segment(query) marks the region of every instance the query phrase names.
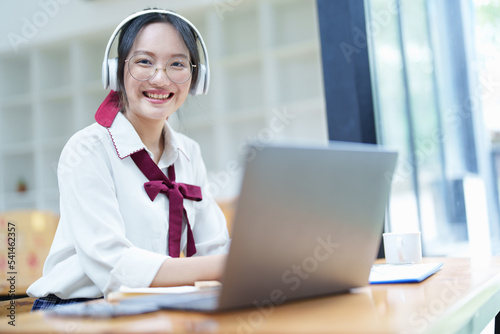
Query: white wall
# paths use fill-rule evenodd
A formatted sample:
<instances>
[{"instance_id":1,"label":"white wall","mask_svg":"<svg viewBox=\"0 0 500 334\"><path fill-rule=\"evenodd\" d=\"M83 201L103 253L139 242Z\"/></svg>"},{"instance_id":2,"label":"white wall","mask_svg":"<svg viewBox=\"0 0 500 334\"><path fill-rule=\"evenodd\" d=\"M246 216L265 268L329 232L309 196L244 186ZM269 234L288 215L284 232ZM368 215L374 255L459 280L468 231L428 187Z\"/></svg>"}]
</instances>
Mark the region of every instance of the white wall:
<instances>
[{"instance_id":1,"label":"white wall","mask_svg":"<svg viewBox=\"0 0 500 334\"><path fill-rule=\"evenodd\" d=\"M100 31L113 28L124 18L132 13L148 7L156 7L164 9L169 9L181 12L194 7L205 7L209 10L215 10L214 5L218 1L202 0L175 1L171 0L86 0L19 0L15 1L2 1L0 13L0 52L9 52L17 48L18 43L11 40L24 40L19 46L23 48L47 43L77 35L86 34L93 31Z\"/></svg>"}]
</instances>

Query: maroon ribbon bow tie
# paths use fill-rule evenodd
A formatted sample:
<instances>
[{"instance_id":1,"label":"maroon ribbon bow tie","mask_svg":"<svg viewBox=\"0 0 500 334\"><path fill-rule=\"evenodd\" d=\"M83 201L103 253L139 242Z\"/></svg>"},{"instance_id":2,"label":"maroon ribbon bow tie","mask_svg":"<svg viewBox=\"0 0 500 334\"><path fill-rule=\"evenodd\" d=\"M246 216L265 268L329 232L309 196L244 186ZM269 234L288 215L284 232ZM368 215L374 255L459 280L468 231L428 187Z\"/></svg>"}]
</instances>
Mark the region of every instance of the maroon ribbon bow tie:
<instances>
[{"instance_id":1,"label":"maroon ribbon bow tie","mask_svg":"<svg viewBox=\"0 0 500 334\"><path fill-rule=\"evenodd\" d=\"M175 172L174 165L168 166L168 179L166 176L153 161L147 152L144 149L132 154L131 157L136 164L143 173L150 181L144 184L145 190L152 202L160 192L166 194L169 200L169 234L168 243L169 255L173 257L180 257L180 241L182 233L182 228L183 216L186 216L187 230L187 256L193 256L196 252L196 248L193 235L183 203L184 198L196 201L201 201L202 197L201 188L198 186L175 182Z\"/></svg>"},{"instance_id":2,"label":"maroon ribbon bow tie","mask_svg":"<svg viewBox=\"0 0 500 334\"><path fill-rule=\"evenodd\" d=\"M167 198L172 191L180 192L183 198L198 201L202 199L201 191L200 187L192 185L181 183L172 182L169 180L152 180L154 181L146 182L144 185L146 192L151 200L152 202L160 192L167 194ZM175 172L173 166L170 166L168 170L169 174L170 174L171 169L175 175Z\"/></svg>"}]
</instances>

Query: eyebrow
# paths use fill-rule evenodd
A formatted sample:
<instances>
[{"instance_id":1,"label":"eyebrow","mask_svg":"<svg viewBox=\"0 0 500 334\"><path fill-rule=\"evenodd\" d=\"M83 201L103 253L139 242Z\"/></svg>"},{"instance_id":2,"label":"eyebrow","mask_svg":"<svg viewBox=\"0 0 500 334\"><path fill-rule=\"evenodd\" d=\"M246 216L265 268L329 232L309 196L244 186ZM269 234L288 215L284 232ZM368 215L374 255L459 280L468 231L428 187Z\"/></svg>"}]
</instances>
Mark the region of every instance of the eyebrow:
<instances>
[{"instance_id":1,"label":"eyebrow","mask_svg":"<svg viewBox=\"0 0 500 334\"><path fill-rule=\"evenodd\" d=\"M149 55L154 58L154 53L146 50L136 50L131 54L134 55L144 53ZM170 58L179 57L184 57L189 59L190 57L187 55L183 53L175 53L177 54L172 54L171 53Z\"/></svg>"}]
</instances>

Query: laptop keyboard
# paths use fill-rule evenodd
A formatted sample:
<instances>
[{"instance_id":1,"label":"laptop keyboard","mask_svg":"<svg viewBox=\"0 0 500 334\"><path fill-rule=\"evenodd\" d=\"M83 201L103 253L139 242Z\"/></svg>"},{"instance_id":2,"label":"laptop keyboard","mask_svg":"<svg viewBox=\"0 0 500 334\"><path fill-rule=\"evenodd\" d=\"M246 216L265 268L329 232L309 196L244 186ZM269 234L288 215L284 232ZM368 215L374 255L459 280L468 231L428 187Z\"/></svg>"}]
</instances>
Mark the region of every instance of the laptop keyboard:
<instances>
[{"instance_id":1,"label":"laptop keyboard","mask_svg":"<svg viewBox=\"0 0 500 334\"><path fill-rule=\"evenodd\" d=\"M103 301L92 303L79 303L59 306L48 312L61 316L77 316L98 317L103 318L145 313L157 311L161 309L180 310L205 311L208 312L216 310L218 305L219 289L205 290L196 292L177 294L163 294L132 298L123 300L117 304L108 303Z\"/></svg>"},{"instance_id":2,"label":"laptop keyboard","mask_svg":"<svg viewBox=\"0 0 500 334\"><path fill-rule=\"evenodd\" d=\"M189 296L193 298L187 298L181 301L179 300L170 301L166 299L158 303L157 306L162 309L170 309L191 310L212 311L216 309L218 304L218 295L212 295L210 296Z\"/></svg>"},{"instance_id":3,"label":"laptop keyboard","mask_svg":"<svg viewBox=\"0 0 500 334\"><path fill-rule=\"evenodd\" d=\"M176 294L161 294L144 297L133 298L122 301L121 304L135 304L150 303L156 305L159 309L184 310L215 311L218 305L218 300L220 289L216 289L200 290L201 291Z\"/></svg>"},{"instance_id":4,"label":"laptop keyboard","mask_svg":"<svg viewBox=\"0 0 500 334\"><path fill-rule=\"evenodd\" d=\"M214 311L217 307L219 296L218 291L212 291L210 294L206 291L200 291L199 293L197 292L182 295L174 296L169 296L166 298L160 298L156 300L156 304L159 308L164 309L187 310Z\"/></svg>"}]
</instances>

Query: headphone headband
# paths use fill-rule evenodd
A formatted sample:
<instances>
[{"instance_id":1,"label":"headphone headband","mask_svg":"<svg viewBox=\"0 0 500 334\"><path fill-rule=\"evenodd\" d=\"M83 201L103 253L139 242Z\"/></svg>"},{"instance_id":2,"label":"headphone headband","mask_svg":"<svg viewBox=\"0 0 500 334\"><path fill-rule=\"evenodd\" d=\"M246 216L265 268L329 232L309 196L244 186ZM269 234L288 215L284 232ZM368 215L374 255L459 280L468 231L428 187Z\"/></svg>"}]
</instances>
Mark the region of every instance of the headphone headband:
<instances>
[{"instance_id":1,"label":"headphone headband","mask_svg":"<svg viewBox=\"0 0 500 334\"><path fill-rule=\"evenodd\" d=\"M106 48L102 68L102 82L105 90L109 87L118 89L116 75L117 77L116 71L118 67L115 59L109 59L110 50L115 38L126 23L137 17L151 13L159 13L174 16L182 20L189 25L199 41L203 52L204 60L204 64L199 64L199 69L198 74L193 92L194 95L207 94L208 92L210 77L208 52L207 51L206 46L201 35L196 27L186 18L172 11L156 9L148 9L133 14L124 19L115 29L108 42ZM113 82L112 74L113 75L116 82ZM115 63L110 66L110 62L115 62Z\"/></svg>"}]
</instances>

